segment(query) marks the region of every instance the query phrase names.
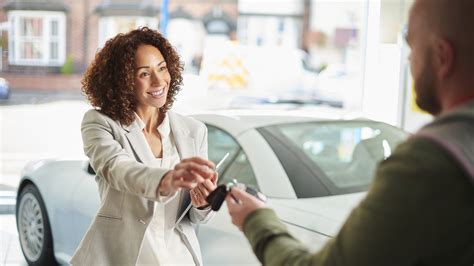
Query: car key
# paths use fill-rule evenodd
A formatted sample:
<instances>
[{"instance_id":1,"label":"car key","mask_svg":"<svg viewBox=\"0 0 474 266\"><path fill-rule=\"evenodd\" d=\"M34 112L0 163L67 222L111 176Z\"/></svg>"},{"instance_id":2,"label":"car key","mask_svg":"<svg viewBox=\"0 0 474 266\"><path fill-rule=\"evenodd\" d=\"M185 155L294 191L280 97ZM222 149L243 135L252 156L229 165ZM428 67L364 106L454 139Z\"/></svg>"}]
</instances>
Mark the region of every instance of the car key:
<instances>
[{"instance_id":1,"label":"car key","mask_svg":"<svg viewBox=\"0 0 474 266\"><path fill-rule=\"evenodd\" d=\"M213 201L208 200L212 193L207 196L209 197L206 197L206 201L211 205L211 209L217 208L217 210L219 209L222 204L223 200L225 200L225 196L227 195L227 191L217 190L220 187L217 187L213 192L217 192L211 197L215 197L219 199L215 200L211 200ZM215 167L214 171L218 171L219 169L227 158L228 158L230 154L228 151L224 156L217 164ZM190 202L189 204L183 213L180 218L179 217L176 223L178 223L183 219L186 214L190 209L193 206ZM217 205L213 207L212 203L210 202L214 202L215 201L214 205L219 203L220 202L220 204L218 207ZM225 193L223 196L218 193ZM220 201L222 196L223 198L221 203Z\"/></svg>"},{"instance_id":2,"label":"car key","mask_svg":"<svg viewBox=\"0 0 474 266\"><path fill-rule=\"evenodd\" d=\"M206 197L206 201L210 204L212 210L214 211L218 211L224 202L228 192L227 189L226 185L222 184L223 185L220 185Z\"/></svg>"},{"instance_id":3,"label":"car key","mask_svg":"<svg viewBox=\"0 0 474 266\"><path fill-rule=\"evenodd\" d=\"M264 202L266 202L266 196L262 193L244 184L240 183L238 183L234 178L234 180L226 185L219 185L215 190L210 193L206 199L207 202L211 205L211 209L214 211L218 211L224 202L227 195L233 186L236 186Z\"/></svg>"}]
</instances>

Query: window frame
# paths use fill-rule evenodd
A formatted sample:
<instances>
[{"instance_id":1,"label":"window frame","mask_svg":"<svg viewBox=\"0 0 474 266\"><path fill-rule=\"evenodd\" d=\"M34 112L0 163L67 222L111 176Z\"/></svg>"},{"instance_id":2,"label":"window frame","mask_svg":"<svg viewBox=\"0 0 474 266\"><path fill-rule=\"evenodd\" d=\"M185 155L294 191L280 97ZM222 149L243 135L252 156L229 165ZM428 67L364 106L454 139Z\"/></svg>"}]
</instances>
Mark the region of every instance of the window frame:
<instances>
[{"instance_id":1,"label":"window frame","mask_svg":"<svg viewBox=\"0 0 474 266\"><path fill-rule=\"evenodd\" d=\"M260 191L260 185L256 176L256 172L251 163L247 154L243 148L241 144L234 136L224 129L220 127L214 125L206 124L209 132L213 130L217 130L231 138L237 146L235 151L232 152L227 160L223 163L222 167L218 170L219 174L219 180L218 184L224 184L225 177L229 170L235 165L238 158L243 154L247 158L247 162L252 173L253 179L254 179L252 184L245 184L250 186ZM208 146L210 147L209 143L211 142L209 138L210 134L208 132ZM208 147L208 154L210 153L210 149Z\"/></svg>"},{"instance_id":2,"label":"window frame","mask_svg":"<svg viewBox=\"0 0 474 266\"><path fill-rule=\"evenodd\" d=\"M329 125L333 126L338 125L358 125L362 127L365 122L367 127L376 128L385 127L385 132L390 131L396 132L396 134L403 134L400 138L405 139L409 136L403 130L382 122L359 120L342 120L338 121L326 120L328 121L293 122L256 128L265 139L280 161L298 198L305 198L322 197L332 195L340 195L367 191L372 182L348 187L339 187L333 180L321 167L320 163L312 160L287 136L281 132L279 128L283 125L289 125L294 126L300 124L306 124L311 123L320 126ZM403 140L395 144L394 150ZM310 179L309 176L316 177ZM369 173L371 176L375 173Z\"/></svg>"},{"instance_id":3,"label":"window frame","mask_svg":"<svg viewBox=\"0 0 474 266\"><path fill-rule=\"evenodd\" d=\"M8 63L11 65L36 66L61 66L64 64L66 56L66 15L64 12L52 11L33 11L15 10L8 13L9 31L8 35L9 43L9 48ZM20 21L26 18L40 18L42 21L42 32L41 36L36 37L41 45L41 58L24 58L20 50L21 44L25 43L33 39L33 37L20 35L21 29L21 25ZM51 57L52 53L51 44L53 43L57 43L57 59L52 59ZM57 23L57 36L52 36L52 24L55 20Z\"/></svg>"},{"instance_id":4,"label":"window frame","mask_svg":"<svg viewBox=\"0 0 474 266\"><path fill-rule=\"evenodd\" d=\"M118 34L123 32L115 32L117 23L118 20L123 19L130 19L134 20L135 24L134 28L142 27L146 26L157 31L159 22L157 17L145 16L127 16L125 15L121 16L104 16L100 17L99 22L99 33L98 31L99 37L99 45L98 43L99 49L105 45L106 41Z\"/></svg>"}]
</instances>

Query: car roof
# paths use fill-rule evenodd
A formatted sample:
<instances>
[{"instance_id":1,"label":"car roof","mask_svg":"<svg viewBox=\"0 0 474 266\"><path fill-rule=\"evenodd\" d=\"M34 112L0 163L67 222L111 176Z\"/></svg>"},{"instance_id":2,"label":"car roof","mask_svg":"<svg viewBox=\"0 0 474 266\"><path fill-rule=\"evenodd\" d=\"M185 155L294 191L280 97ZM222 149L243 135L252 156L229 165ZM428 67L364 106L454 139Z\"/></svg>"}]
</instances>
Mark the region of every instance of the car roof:
<instances>
[{"instance_id":1,"label":"car roof","mask_svg":"<svg viewBox=\"0 0 474 266\"><path fill-rule=\"evenodd\" d=\"M350 115L343 111L339 111L333 112L319 108L316 110L312 109L308 110L264 110L246 109L224 110L206 111L192 114L191 116L209 125L225 128L228 132L236 136L245 131L261 127L269 126L288 123L307 122L330 121L339 121L353 119L355 118L354 114Z\"/></svg>"}]
</instances>

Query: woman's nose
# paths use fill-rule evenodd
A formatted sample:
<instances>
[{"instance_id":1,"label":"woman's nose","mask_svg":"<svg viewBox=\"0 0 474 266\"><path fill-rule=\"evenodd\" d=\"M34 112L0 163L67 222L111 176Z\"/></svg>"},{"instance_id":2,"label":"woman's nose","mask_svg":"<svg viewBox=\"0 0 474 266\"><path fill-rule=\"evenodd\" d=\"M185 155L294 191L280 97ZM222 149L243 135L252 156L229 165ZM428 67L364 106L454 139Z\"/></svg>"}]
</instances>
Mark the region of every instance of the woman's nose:
<instances>
[{"instance_id":1,"label":"woman's nose","mask_svg":"<svg viewBox=\"0 0 474 266\"><path fill-rule=\"evenodd\" d=\"M159 85L161 81L159 74L155 71L153 71L151 77L152 79L151 80L153 85Z\"/></svg>"}]
</instances>

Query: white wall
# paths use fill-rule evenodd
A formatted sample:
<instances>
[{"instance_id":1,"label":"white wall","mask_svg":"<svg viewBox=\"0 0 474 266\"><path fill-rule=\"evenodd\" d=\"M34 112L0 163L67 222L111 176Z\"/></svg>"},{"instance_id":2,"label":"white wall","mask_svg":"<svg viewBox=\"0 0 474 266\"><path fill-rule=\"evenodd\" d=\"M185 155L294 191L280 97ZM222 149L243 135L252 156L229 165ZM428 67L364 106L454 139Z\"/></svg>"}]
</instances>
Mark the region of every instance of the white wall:
<instances>
[{"instance_id":1,"label":"white wall","mask_svg":"<svg viewBox=\"0 0 474 266\"><path fill-rule=\"evenodd\" d=\"M413 0L400 1L384 0L369 0L369 10L367 36L367 42L362 107L364 115L372 119L386 122L401 127L410 132L414 132L433 118L416 108L408 57L410 52L409 48L402 36L402 32L408 21L408 14Z\"/></svg>"},{"instance_id":2,"label":"white wall","mask_svg":"<svg viewBox=\"0 0 474 266\"><path fill-rule=\"evenodd\" d=\"M362 111L368 118L389 123L397 126L401 125L400 115L401 111L400 106L403 106L402 88L400 86L402 54L401 47L395 36L395 43L381 43L382 40L387 41L392 34L396 36L400 33L395 32L391 29L381 28L392 23L382 23L385 19L382 15L383 6L381 5L386 1L376 0L370 0L368 8L366 48L365 65L364 81L362 103ZM388 20L393 23L393 18L389 18ZM399 20L399 24L403 23Z\"/></svg>"}]
</instances>

